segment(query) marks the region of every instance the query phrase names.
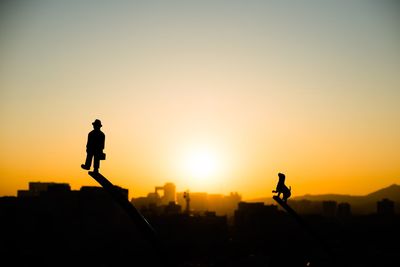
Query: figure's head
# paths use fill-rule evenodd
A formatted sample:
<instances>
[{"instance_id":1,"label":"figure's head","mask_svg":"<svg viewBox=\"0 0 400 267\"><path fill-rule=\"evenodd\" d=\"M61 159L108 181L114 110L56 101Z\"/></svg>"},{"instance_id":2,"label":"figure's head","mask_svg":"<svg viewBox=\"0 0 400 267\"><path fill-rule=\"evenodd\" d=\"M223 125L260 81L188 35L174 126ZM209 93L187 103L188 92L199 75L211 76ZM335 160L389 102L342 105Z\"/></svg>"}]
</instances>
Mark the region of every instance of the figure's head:
<instances>
[{"instance_id":1,"label":"figure's head","mask_svg":"<svg viewBox=\"0 0 400 267\"><path fill-rule=\"evenodd\" d=\"M100 129L102 126L101 121L98 119L96 119L92 124L94 129Z\"/></svg>"},{"instance_id":2,"label":"figure's head","mask_svg":"<svg viewBox=\"0 0 400 267\"><path fill-rule=\"evenodd\" d=\"M279 180L280 179L285 179L285 175L282 173L278 173Z\"/></svg>"}]
</instances>

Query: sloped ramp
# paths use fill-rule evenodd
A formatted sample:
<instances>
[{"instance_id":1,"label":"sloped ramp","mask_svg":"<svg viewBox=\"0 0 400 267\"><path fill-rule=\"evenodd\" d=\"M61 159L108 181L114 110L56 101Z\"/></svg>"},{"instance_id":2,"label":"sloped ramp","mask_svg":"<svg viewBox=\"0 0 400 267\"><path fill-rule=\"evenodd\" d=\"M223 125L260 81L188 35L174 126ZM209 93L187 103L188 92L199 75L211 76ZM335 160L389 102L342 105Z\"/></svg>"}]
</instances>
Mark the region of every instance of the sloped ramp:
<instances>
[{"instance_id":1,"label":"sloped ramp","mask_svg":"<svg viewBox=\"0 0 400 267\"><path fill-rule=\"evenodd\" d=\"M315 232L312 229L303 219L300 215L299 215L285 202L280 198L277 196L273 196L273 198L288 214L294 218L299 225L315 238L319 239Z\"/></svg>"},{"instance_id":2,"label":"sloped ramp","mask_svg":"<svg viewBox=\"0 0 400 267\"><path fill-rule=\"evenodd\" d=\"M313 238L318 242L325 248L326 248L326 244L325 243L321 238L310 226L301 216L297 214L297 212L292 209L287 203L277 196L273 196L273 198L290 216L294 218L297 223Z\"/></svg>"},{"instance_id":3,"label":"sloped ramp","mask_svg":"<svg viewBox=\"0 0 400 267\"><path fill-rule=\"evenodd\" d=\"M287 203L277 196L273 196L273 198L291 217L295 219L295 220L303 230L304 230L317 242L324 253L328 258L332 266L337 266L337 260L330 248L327 244L324 239L322 239L320 235L305 221L304 220L297 212L290 207ZM346 265L342 265L340 266L344 266Z\"/></svg>"},{"instance_id":4,"label":"sloped ramp","mask_svg":"<svg viewBox=\"0 0 400 267\"><path fill-rule=\"evenodd\" d=\"M156 244L157 242L157 233L151 225L146 219L129 201L126 197L124 197L122 193L116 189L114 185L106 178L102 174L93 172L89 172L89 175L93 178L100 184L128 215L132 219L146 239L148 239L151 243Z\"/></svg>"}]
</instances>

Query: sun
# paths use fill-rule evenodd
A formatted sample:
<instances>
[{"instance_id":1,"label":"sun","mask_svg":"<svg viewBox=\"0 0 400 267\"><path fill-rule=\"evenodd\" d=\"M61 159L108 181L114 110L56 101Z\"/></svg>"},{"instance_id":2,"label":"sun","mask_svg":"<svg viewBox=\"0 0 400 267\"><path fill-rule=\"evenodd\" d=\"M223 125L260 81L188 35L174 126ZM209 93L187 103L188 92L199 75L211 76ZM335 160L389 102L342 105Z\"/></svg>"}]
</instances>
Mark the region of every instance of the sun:
<instances>
[{"instance_id":1,"label":"sun","mask_svg":"<svg viewBox=\"0 0 400 267\"><path fill-rule=\"evenodd\" d=\"M225 184L227 173L229 173L229 158L222 144L214 142L201 142L198 141L182 144L176 155L177 155L175 163L177 179L179 184L186 189L190 189L194 192L220 192Z\"/></svg>"},{"instance_id":2,"label":"sun","mask_svg":"<svg viewBox=\"0 0 400 267\"><path fill-rule=\"evenodd\" d=\"M221 164L220 159L217 153L213 150L209 148L202 147L198 148L192 150L188 152L184 158L184 168L186 175L194 179L205 181L212 179L219 175L221 168Z\"/></svg>"},{"instance_id":3,"label":"sun","mask_svg":"<svg viewBox=\"0 0 400 267\"><path fill-rule=\"evenodd\" d=\"M208 151L202 150L204 151L196 151L192 153L192 154L188 156L186 164L186 167L189 173L194 177L201 178L205 178L214 175L217 169L217 160L215 154L214 154L209 151Z\"/></svg>"}]
</instances>

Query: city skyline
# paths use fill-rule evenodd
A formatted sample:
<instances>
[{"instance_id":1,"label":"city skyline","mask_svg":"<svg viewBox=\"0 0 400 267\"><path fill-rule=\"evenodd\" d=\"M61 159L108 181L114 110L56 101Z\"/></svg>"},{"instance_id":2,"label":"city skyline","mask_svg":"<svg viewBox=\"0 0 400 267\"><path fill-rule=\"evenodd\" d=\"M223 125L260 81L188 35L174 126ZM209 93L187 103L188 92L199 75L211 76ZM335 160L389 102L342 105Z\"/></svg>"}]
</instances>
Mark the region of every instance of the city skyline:
<instances>
[{"instance_id":1,"label":"city skyline","mask_svg":"<svg viewBox=\"0 0 400 267\"><path fill-rule=\"evenodd\" d=\"M312 201L286 201L275 194L274 199L283 209L261 202L246 202L235 196L206 199L204 194L184 194L181 204L174 202L175 186L170 183L155 187L156 199L149 195L147 201L136 199L128 200L128 190L114 185L107 178L96 172L89 172L90 176L102 186L83 186L79 191L71 189L68 184L50 183L29 183L29 190L22 190L17 197L0 197L1 226L5 229L3 236L2 262L33 266L53 265L55 261L61 266L86 266L91 263L109 266L119 266L129 261L148 266L257 266L261 265L276 266L337 266L335 263L360 264L367 266L397 266L399 261L396 244L399 234L399 216L398 209L400 186L387 188L375 193L367 213L360 214L351 203L340 200ZM47 251L45 257L30 257L43 251ZM156 190L164 190L164 197L159 197ZM394 201L387 198L394 196Z\"/></svg>"},{"instance_id":2,"label":"city skyline","mask_svg":"<svg viewBox=\"0 0 400 267\"><path fill-rule=\"evenodd\" d=\"M336 193L342 194L363 195L392 184L400 184L400 123L400 77L398 73L400 60L397 6L361 1L327 3L323 4L312 1L249 1L204 1L198 2L172 1L101 3L94 1L64 3L41 0L34 3L1 4L0 29L0 125L0 195L12 195L30 181L68 182L73 188L96 184L80 167L84 160L87 135L94 119L100 119L106 136L105 149L107 160L101 162L100 172L129 190L134 197L144 195L156 185L172 180L181 192L187 189L194 191L226 194L237 190L247 199L267 196L274 189L279 171L287 175L286 184L292 187L292 195Z\"/></svg>"},{"instance_id":3,"label":"city skyline","mask_svg":"<svg viewBox=\"0 0 400 267\"><path fill-rule=\"evenodd\" d=\"M273 203L272 197L273 193L267 193L263 197L249 198L245 197L238 191L233 191L226 194L219 192L210 193L205 191L197 191L188 189L181 190L176 188L176 185L172 182L166 182L162 185L153 185L152 190L150 190L146 193L142 195L135 195L128 189L121 185L115 185L119 188L126 190L128 199L133 200L139 200L145 198L153 198L155 193L159 199L164 205L170 201L162 199L171 199L171 194L174 195L175 202L180 203L184 202L184 194L189 193L194 194L198 196L205 197L209 196L214 197L226 197L233 196L244 201L256 202ZM354 198L359 202L363 197L374 196L374 200L387 198L398 202L400 196L399 191L400 185L393 184L382 188L377 188L374 190L363 195L339 194L314 194L296 195L291 197L289 201L296 201L309 200L319 202L326 200L332 200L344 202L353 201L350 199ZM31 191L31 186L42 189L40 190L47 190L49 185L60 185L69 189L67 190L78 191L85 187L94 187L101 188L98 183L91 185L84 184L77 188L72 188L68 182L40 181L29 181L24 187L20 188L12 195L5 195L0 197L7 197L24 196L25 192ZM171 188L171 184L173 189L168 189L169 193L166 193L167 187ZM158 191L162 191L162 194L158 194ZM39 194L38 190L35 194Z\"/></svg>"}]
</instances>

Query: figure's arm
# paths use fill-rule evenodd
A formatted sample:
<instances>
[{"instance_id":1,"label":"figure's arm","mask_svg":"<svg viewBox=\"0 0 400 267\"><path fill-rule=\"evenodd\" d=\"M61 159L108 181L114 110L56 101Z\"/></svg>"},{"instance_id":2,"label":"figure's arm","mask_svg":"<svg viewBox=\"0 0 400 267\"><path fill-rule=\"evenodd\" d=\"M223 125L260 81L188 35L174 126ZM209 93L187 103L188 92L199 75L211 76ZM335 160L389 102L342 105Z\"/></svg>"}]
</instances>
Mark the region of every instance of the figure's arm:
<instances>
[{"instance_id":1,"label":"figure's arm","mask_svg":"<svg viewBox=\"0 0 400 267\"><path fill-rule=\"evenodd\" d=\"M105 146L105 136L103 133L101 141L101 149L103 150Z\"/></svg>"}]
</instances>

